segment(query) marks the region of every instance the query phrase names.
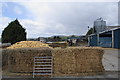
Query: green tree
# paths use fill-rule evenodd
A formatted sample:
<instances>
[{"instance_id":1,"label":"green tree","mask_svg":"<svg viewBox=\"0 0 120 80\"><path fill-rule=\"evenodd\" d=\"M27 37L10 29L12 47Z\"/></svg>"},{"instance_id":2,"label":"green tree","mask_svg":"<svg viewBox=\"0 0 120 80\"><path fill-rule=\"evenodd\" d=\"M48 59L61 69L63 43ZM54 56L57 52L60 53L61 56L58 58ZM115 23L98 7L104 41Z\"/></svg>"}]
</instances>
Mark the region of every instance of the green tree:
<instances>
[{"instance_id":1,"label":"green tree","mask_svg":"<svg viewBox=\"0 0 120 80\"><path fill-rule=\"evenodd\" d=\"M95 25L93 28L93 33L97 33L96 28L95 30Z\"/></svg>"},{"instance_id":2,"label":"green tree","mask_svg":"<svg viewBox=\"0 0 120 80\"><path fill-rule=\"evenodd\" d=\"M57 41L61 41L61 40L60 36L54 36L54 40Z\"/></svg>"},{"instance_id":3,"label":"green tree","mask_svg":"<svg viewBox=\"0 0 120 80\"><path fill-rule=\"evenodd\" d=\"M93 28L90 28L86 35L94 34L93 33Z\"/></svg>"},{"instance_id":4,"label":"green tree","mask_svg":"<svg viewBox=\"0 0 120 80\"><path fill-rule=\"evenodd\" d=\"M26 35L25 28L23 28L17 19L14 21L13 21L10 23L9 24L2 32L2 43L9 43L13 44L20 41L25 41L26 39Z\"/></svg>"},{"instance_id":5,"label":"green tree","mask_svg":"<svg viewBox=\"0 0 120 80\"><path fill-rule=\"evenodd\" d=\"M71 37L77 37L75 35L71 35Z\"/></svg>"}]
</instances>

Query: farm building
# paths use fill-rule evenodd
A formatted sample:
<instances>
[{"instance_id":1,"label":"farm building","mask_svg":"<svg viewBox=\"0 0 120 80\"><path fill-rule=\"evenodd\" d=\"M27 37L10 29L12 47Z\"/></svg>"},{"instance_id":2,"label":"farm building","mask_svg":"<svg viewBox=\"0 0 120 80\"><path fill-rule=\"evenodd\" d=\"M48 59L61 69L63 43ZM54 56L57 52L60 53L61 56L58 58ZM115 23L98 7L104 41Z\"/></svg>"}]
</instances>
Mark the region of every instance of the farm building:
<instances>
[{"instance_id":1,"label":"farm building","mask_svg":"<svg viewBox=\"0 0 120 80\"><path fill-rule=\"evenodd\" d=\"M45 37L38 37L38 39L37 40L42 42L45 43L47 41Z\"/></svg>"},{"instance_id":2,"label":"farm building","mask_svg":"<svg viewBox=\"0 0 120 80\"><path fill-rule=\"evenodd\" d=\"M108 30L106 30L102 32L100 32L96 34L91 34L88 38L88 45L91 46L96 46L103 47L116 48L120 48L120 26L119 28L115 28Z\"/></svg>"}]
</instances>

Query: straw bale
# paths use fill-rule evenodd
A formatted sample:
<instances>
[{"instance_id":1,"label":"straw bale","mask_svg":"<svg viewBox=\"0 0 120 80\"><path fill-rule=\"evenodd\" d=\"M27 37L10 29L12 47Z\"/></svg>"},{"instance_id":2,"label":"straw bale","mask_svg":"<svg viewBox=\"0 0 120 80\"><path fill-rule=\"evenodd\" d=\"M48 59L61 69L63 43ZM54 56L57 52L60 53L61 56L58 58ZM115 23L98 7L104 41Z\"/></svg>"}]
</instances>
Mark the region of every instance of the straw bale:
<instances>
[{"instance_id":1,"label":"straw bale","mask_svg":"<svg viewBox=\"0 0 120 80\"><path fill-rule=\"evenodd\" d=\"M4 70L8 68L8 58L9 54L8 53L10 52L5 49L2 49L2 70Z\"/></svg>"},{"instance_id":2,"label":"straw bale","mask_svg":"<svg viewBox=\"0 0 120 80\"><path fill-rule=\"evenodd\" d=\"M104 66L103 68L102 62L103 50L99 48L95 48L81 47L70 47L68 48L63 49L59 48L53 50L54 66L54 74L58 76L58 75L60 76L61 74L61 76L66 74L67 75L86 75L95 74L101 72L105 71L104 70Z\"/></svg>"},{"instance_id":3,"label":"straw bale","mask_svg":"<svg viewBox=\"0 0 120 80\"><path fill-rule=\"evenodd\" d=\"M7 54L9 55L4 57L7 59L8 59L8 65L9 65L8 70L11 72L32 72L33 70L33 62L34 56L38 56L36 57L43 56L53 56L53 75L56 76L64 76L68 75L68 76L72 75L76 76L87 75L91 75L96 74L100 72L104 72L104 68L102 64L102 57L104 52L103 51L101 48L87 47L75 47L61 48L53 48L55 49L49 48L44 48L40 47L42 48L27 48L11 49L7 49L3 51L3 54ZM6 65L7 63L7 62L5 63Z\"/></svg>"},{"instance_id":4,"label":"straw bale","mask_svg":"<svg viewBox=\"0 0 120 80\"><path fill-rule=\"evenodd\" d=\"M49 48L23 48L19 49L7 49L7 54L9 54L8 63L8 65L9 69L7 69L11 72L32 72L33 70L33 65L34 61L33 61L35 56L39 57L42 56L51 56L52 55L51 51L53 51Z\"/></svg>"},{"instance_id":5,"label":"straw bale","mask_svg":"<svg viewBox=\"0 0 120 80\"><path fill-rule=\"evenodd\" d=\"M54 49L53 54L54 61L53 59L54 63L53 61L54 65L54 74L60 73L65 74L70 74L75 73L75 60L74 62L75 58L74 60L75 56L74 58L74 53L70 52L72 51L67 49L68 48L62 49L56 48L58 49Z\"/></svg>"},{"instance_id":6,"label":"straw bale","mask_svg":"<svg viewBox=\"0 0 120 80\"><path fill-rule=\"evenodd\" d=\"M103 71L102 62L102 60L103 50L95 49L87 49L83 50L81 49L80 51L80 48L78 52L80 53L75 52L76 66L76 72L96 72L101 71L99 72Z\"/></svg>"},{"instance_id":7,"label":"straw bale","mask_svg":"<svg viewBox=\"0 0 120 80\"><path fill-rule=\"evenodd\" d=\"M54 43L49 43L49 46L54 47L52 48L59 47L64 48L68 47L68 43L66 42L52 42Z\"/></svg>"}]
</instances>

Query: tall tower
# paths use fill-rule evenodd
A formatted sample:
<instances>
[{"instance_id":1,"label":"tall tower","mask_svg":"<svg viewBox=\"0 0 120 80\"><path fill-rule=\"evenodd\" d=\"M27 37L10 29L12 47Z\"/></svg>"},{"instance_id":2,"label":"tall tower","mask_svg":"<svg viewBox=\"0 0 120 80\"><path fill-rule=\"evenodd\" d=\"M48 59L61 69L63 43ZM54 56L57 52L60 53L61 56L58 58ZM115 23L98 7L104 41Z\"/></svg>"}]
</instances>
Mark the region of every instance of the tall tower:
<instances>
[{"instance_id":1,"label":"tall tower","mask_svg":"<svg viewBox=\"0 0 120 80\"><path fill-rule=\"evenodd\" d=\"M106 30L106 22L105 20L104 22L102 17L94 21L94 32L97 33L101 32Z\"/></svg>"}]
</instances>

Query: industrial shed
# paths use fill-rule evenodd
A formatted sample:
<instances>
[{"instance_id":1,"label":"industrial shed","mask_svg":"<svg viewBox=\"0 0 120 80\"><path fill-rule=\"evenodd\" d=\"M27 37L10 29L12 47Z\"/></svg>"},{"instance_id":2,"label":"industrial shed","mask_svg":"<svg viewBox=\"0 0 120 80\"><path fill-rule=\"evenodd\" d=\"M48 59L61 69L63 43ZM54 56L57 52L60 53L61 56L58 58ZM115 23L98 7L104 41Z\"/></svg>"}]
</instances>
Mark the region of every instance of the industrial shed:
<instances>
[{"instance_id":1,"label":"industrial shed","mask_svg":"<svg viewBox=\"0 0 120 80\"><path fill-rule=\"evenodd\" d=\"M88 45L91 46L97 46L102 47L115 48L119 48L120 50L120 28L115 28L113 29L108 30L101 32L100 32L96 34L91 34L88 38Z\"/></svg>"}]
</instances>

